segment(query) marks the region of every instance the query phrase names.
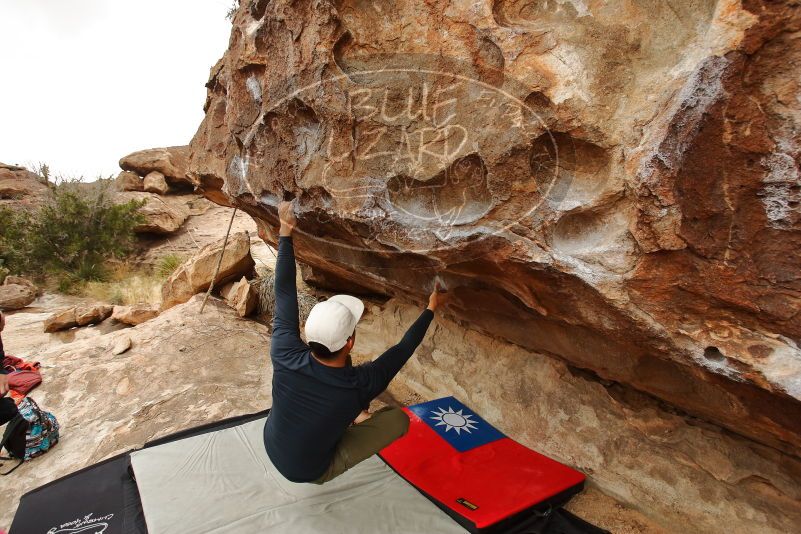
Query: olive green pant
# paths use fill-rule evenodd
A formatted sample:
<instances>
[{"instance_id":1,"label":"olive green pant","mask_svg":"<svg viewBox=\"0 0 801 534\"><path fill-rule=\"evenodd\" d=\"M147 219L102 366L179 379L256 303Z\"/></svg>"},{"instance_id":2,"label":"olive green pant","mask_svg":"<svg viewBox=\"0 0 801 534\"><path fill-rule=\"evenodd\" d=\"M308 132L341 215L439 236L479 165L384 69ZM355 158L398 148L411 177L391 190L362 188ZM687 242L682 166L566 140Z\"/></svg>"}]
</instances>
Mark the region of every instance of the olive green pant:
<instances>
[{"instance_id":1,"label":"olive green pant","mask_svg":"<svg viewBox=\"0 0 801 534\"><path fill-rule=\"evenodd\" d=\"M326 472L319 478L311 483L322 484L335 478L354 466L370 457L406 433L409 426L409 419L407 415L401 408L393 407L384 407L377 411L367 420L349 427L338 444L332 461Z\"/></svg>"}]
</instances>

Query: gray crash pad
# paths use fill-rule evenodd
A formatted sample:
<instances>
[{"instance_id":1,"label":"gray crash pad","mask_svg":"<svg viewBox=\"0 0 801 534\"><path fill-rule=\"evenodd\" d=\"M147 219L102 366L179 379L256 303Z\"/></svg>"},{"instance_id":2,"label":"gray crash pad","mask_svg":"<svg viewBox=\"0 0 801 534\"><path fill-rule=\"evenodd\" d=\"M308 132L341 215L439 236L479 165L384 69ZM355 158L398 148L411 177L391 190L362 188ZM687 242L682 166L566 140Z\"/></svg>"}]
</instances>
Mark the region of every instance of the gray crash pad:
<instances>
[{"instance_id":1,"label":"gray crash pad","mask_svg":"<svg viewBox=\"0 0 801 534\"><path fill-rule=\"evenodd\" d=\"M324 485L300 484L287 481L270 462L263 445L264 418L241 425L180 440L134 452L131 459L149 533L155 534L226 533L345 533L462 534L466 531L375 456Z\"/></svg>"}]
</instances>

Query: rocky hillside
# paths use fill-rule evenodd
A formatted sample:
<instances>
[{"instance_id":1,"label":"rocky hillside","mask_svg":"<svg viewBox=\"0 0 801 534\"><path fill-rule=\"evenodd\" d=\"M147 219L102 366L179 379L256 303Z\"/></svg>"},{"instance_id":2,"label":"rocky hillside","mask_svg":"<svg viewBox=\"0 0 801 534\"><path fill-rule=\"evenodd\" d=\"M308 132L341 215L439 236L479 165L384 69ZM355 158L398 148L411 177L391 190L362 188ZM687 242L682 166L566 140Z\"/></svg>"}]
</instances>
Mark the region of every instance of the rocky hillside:
<instances>
[{"instance_id":1,"label":"rocky hillside","mask_svg":"<svg viewBox=\"0 0 801 534\"><path fill-rule=\"evenodd\" d=\"M140 247L138 260L147 265L155 265L164 256L175 255L186 260L196 254L201 248L223 238L232 214L231 210L213 203L194 191L194 184L187 175L188 146L145 149L130 154L120 159L121 171L116 179L117 201L122 202L132 200L145 201L140 211L146 220L134 230L138 233ZM274 258L262 240L256 236L257 228L252 219L243 212L238 212L234 217L231 230L234 234L246 231L251 232L251 246L258 262L262 265L270 264Z\"/></svg>"},{"instance_id":2,"label":"rocky hillside","mask_svg":"<svg viewBox=\"0 0 801 534\"><path fill-rule=\"evenodd\" d=\"M452 314L468 327L495 335L530 350L547 352L607 380L630 385L686 412L797 456L801 443L801 260L801 226L798 133L801 123L798 77L800 11L794 2L628 3L624 9L582 2L370 2L332 1L300 2L250 0L237 11L227 53L210 72L205 118L191 144L189 173L211 199L242 208L259 220L263 238L272 242L276 200L286 196L298 199L301 232L296 249L322 284L422 299L437 273L453 291Z\"/></svg>"},{"instance_id":3,"label":"rocky hillside","mask_svg":"<svg viewBox=\"0 0 801 534\"><path fill-rule=\"evenodd\" d=\"M34 207L38 205L50 196L50 191L44 178L21 166L0 163L0 207L6 207L14 209L22 209Z\"/></svg>"}]
</instances>

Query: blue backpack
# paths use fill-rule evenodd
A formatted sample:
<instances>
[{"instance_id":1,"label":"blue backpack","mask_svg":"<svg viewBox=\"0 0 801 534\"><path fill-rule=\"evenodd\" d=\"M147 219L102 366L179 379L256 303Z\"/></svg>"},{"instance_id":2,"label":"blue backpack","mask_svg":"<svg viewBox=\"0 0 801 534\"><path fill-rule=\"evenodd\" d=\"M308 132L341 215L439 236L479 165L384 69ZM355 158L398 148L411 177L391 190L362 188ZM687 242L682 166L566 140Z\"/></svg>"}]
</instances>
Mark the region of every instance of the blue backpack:
<instances>
[{"instance_id":1,"label":"blue backpack","mask_svg":"<svg viewBox=\"0 0 801 534\"><path fill-rule=\"evenodd\" d=\"M25 397L18 406L19 413L8 423L0 445L0 449L5 448L11 457L0 457L3 460L18 460L17 466L8 471L0 474L5 475L9 474L19 467L23 462L43 454L58 443L60 426L53 414L40 409L36 402L30 397Z\"/></svg>"}]
</instances>

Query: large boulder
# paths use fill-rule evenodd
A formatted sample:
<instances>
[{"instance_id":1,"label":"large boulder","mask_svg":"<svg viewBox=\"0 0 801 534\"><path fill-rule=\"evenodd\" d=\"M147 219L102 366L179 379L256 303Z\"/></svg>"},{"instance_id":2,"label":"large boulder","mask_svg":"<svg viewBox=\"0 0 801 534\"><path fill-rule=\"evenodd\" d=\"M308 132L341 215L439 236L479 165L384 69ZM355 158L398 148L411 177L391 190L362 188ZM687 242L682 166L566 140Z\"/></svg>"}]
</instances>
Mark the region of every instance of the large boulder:
<instances>
[{"instance_id":1,"label":"large boulder","mask_svg":"<svg viewBox=\"0 0 801 534\"><path fill-rule=\"evenodd\" d=\"M116 178L115 185L119 191L136 191L140 192L144 190L144 184L142 178L136 173L128 171L121 171Z\"/></svg>"},{"instance_id":2,"label":"large boulder","mask_svg":"<svg viewBox=\"0 0 801 534\"><path fill-rule=\"evenodd\" d=\"M125 170L134 172L141 176L146 176L152 172L158 172L164 175L167 181L172 183L194 185L192 181L187 175L187 168L189 152L189 146L175 146L173 147L147 149L132 153L122 158L119 163L120 167Z\"/></svg>"},{"instance_id":3,"label":"large boulder","mask_svg":"<svg viewBox=\"0 0 801 534\"><path fill-rule=\"evenodd\" d=\"M144 304L138 304L126 306L114 306L111 318L122 323L130 325L137 325L154 318L158 316L159 312L155 307Z\"/></svg>"},{"instance_id":4,"label":"large boulder","mask_svg":"<svg viewBox=\"0 0 801 534\"><path fill-rule=\"evenodd\" d=\"M163 173L156 171L152 171L145 176L143 184L145 191L161 195L166 195L169 191L169 186L166 181Z\"/></svg>"},{"instance_id":5,"label":"large boulder","mask_svg":"<svg viewBox=\"0 0 801 534\"><path fill-rule=\"evenodd\" d=\"M801 519L800 461L672 410L657 400L626 387L596 380L566 363L477 332L466 332L462 325L439 315L429 334L390 387L389 393L400 403L408 404L454 394L509 436L549 456L578 467L597 481L568 505L574 513L615 533L655 534L680 530L675 525L691 525L693 532L771 533L794 532ZM21 465L16 477L0 477L0 525L10 525L20 495L71 472L175 431L233 416L256 412L270 405L271 368L268 326L258 322L241 320L231 308L213 298L199 315L203 295L199 295L143 325L102 335L98 328L55 339L41 334L43 314L20 313L10 316L3 340L19 354L34 354L47 365L45 380L37 389L36 400L70 426L69 438L59 443L60 452ZM402 336L421 308L394 300L380 306L369 304L358 330L353 363L366 362ZM614 499L598 500L598 484L623 499L639 501L641 509L668 527L660 530L640 516L635 524L620 524L627 509ZM428 390L423 397L409 391L404 382Z\"/></svg>"},{"instance_id":6,"label":"large boulder","mask_svg":"<svg viewBox=\"0 0 801 534\"><path fill-rule=\"evenodd\" d=\"M204 119L192 141L189 173L210 199L244 209L259 221L261 238L276 243L276 203L285 196L296 197L299 224L294 243L298 256L343 292L353 283L363 290L423 301L436 274L452 289L449 312L473 329L490 332L529 350L548 352L607 381L631 385L688 413L782 450L801 452L801 226L800 159L801 103L796 66L801 62L796 30L801 26L801 11L790 1L654 3L611 10L603 2L399 2L387 18L384 2L356 7L353 2L307 3L283 1L243 3L235 16L229 50L210 73Z\"/></svg>"},{"instance_id":7,"label":"large boulder","mask_svg":"<svg viewBox=\"0 0 801 534\"><path fill-rule=\"evenodd\" d=\"M110 305L100 304L94 304L71 307L52 314L44 321L44 333L51 333L76 327L99 323L111 316L114 307Z\"/></svg>"},{"instance_id":8,"label":"large boulder","mask_svg":"<svg viewBox=\"0 0 801 534\"><path fill-rule=\"evenodd\" d=\"M186 201L181 197L164 197L152 193L140 192L126 192L117 195L117 202L126 202L131 200L144 201L144 205L139 211L144 217L145 221L134 228L135 233L158 234L171 234L177 231L183 224L190 214Z\"/></svg>"},{"instance_id":9,"label":"large boulder","mask_svg":"<svg viewBox=\"0 0 801 534\"><path fill-rule=\"evenodd\" d=\"M36 298L36 288L25 285L10 283L4 283L0 288L0 310L15 310L23 308L32 303Z\"/></svg>"},{"instance_id":10,"label":"large boulder","mask_svg":"<svg viewBox=\"0 0 801 534\"><path fill-rule=\"evenodd\" d=\"M224 240L220 240L203 247L198 253L184 263L167 279L162 287L162 297L161 310L165 310L190 299L193 295L207 290L211 283L220 255ZM250 238L247 232L239 232L229 236L218 274L214 284L218 287L222 287L229 281L252 273L255 263L250 253Z\"/></svg>"}]
</instances>

